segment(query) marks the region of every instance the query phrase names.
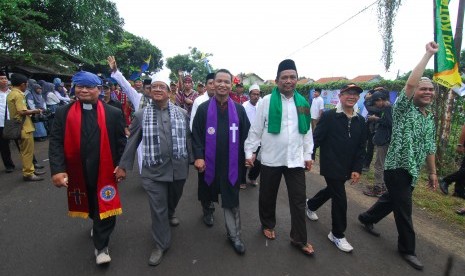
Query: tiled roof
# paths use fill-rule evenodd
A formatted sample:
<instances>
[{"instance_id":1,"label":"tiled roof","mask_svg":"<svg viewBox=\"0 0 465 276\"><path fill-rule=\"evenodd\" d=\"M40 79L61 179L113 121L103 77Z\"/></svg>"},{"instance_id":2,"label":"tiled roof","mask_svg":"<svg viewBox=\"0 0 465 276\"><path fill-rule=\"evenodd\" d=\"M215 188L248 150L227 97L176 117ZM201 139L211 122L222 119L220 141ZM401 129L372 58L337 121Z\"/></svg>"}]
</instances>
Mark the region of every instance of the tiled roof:
<instances>
[{"instance_id":1,"label":"tiled roof","mask_svg":"<svg viewBox=\"0 0 465 276\"><path fill-rule=\"evenodd\" d=\"M380 78L380 75L360 75L356 77L351 80L353 82L368 82L374 79L379 78Z\"/></svg>"},{"instance_id":2,"label":"tiled roof","mask_svg":"<svg viewBox=\"0 0 465 276\"><path fill-rule=\"evenodd\" d=\"M324 78L321 78L314 82L317 83L322 84L331 82L335 82L343 80L349 80L345 77L328 77Z\"/></svg>"}]
</instances>

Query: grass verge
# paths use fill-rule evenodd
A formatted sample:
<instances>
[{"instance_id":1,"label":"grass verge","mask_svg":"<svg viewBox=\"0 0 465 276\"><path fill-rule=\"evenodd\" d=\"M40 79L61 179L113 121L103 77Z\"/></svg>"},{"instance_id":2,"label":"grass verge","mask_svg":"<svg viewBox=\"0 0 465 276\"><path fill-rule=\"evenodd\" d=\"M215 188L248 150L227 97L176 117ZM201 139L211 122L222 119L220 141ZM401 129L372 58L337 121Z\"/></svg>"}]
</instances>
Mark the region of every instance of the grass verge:
<instances>
[{"instance_id":1,"label":"grass verge","mask_svg":"<svg viewBox=\"0 0 465 276\"><path fill-rule=\"evenodd\" d=\"M440 219L456 227L463 232L465 232L465 216L456 215L455 211L460 208L465 206L465 200L460 198L454 197L450 195L445 196L438 188L437 191L432 191L427 187L428 179L428 175L423 171L413 192L413 202L415 206L424 210L436 218ZM373 167L369 172L362 174L361 181L364 183L374 183Z\"/></svg>"}]
</instances>

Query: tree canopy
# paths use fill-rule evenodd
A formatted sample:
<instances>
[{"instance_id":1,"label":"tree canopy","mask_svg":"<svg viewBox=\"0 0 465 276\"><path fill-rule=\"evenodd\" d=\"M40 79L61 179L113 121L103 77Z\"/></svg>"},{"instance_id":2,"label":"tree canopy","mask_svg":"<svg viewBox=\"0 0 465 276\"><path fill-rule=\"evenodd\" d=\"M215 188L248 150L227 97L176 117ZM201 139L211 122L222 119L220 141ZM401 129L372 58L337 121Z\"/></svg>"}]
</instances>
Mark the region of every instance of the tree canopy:
<instances>
[{"instance_id":1,"label":"tree canopy","mask_svg":"<svg viewBox=\"0 0 465 276\"><path fill-rule=\"evenodd\" d=\"M11 62L43 65L43 61L63 65L64 71L67 67L71 72L77 69L74 65L66 56L71 56L83 61L89 65L104 65L106 57L110 55L120 56L119 66L128 73L151 55L150 68L154 71L162 66L162 52L147 40L129 33L123 30L124 21L120 16L115 4L108 0L83 1L79 0L9 0L0 2L0 54ZM59 55L64 52L68 55ZM52 64L44 64L50 67Z\"/></svg>"},{"instance_id":2,"label":"tree canopy","mask_svg":"<svg viewBox=\"0 0 465 276\"><path fill-rule=\"evenodd\" d=\"M167 58L167 68L171 70L170 77L171 80L177 80L178 71L188 72L192 77L194 82L204 82L206 76L209 72L205 61L213 55L209 53L204 53L199 50L195 47L189 47L189 53L183 55L179 54L175 56ZM210 65L208 65L212 71L213 71Z\"/></svg>"}]
</instances>

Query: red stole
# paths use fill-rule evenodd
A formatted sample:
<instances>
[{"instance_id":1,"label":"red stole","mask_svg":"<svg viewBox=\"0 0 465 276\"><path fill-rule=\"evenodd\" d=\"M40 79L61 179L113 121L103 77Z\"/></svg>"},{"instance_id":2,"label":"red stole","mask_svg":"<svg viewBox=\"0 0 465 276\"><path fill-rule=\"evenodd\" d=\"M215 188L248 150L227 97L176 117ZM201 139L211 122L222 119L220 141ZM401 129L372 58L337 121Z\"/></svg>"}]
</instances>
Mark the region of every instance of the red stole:
<instances>
[{"instance_id":1,"label":"red stole","mask_svg":"<svg viewBox=\"0 0 465 276\"><path fill-rule=\"evenodd\" d=\"M79 217L86 218L89 216L88 195L84 177L81 156L81 115L82 111L81 104L78 100L70 108L66 119L64 145L65 160L68 176L68 199L69 215L73 217ZM100 156L98 172L97 193L100 219L122 214L122 209L116 182L113 174L114 168L106 124L105 110L101 101L97 102L97 118L100 131Z\"/></svg>"}]
</instances>

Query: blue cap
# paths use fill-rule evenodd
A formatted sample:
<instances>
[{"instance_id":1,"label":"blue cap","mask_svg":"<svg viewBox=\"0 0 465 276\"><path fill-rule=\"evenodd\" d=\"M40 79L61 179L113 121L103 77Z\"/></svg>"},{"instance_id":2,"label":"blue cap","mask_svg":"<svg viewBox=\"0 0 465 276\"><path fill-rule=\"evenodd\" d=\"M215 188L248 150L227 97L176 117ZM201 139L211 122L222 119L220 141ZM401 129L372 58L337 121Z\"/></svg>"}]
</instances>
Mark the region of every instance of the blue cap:
<instances>
[{"instance_id":1,"label":"blue cap","mask_svg":"<svg viewBox=\"0 0 465 276\"><path fill-rule=\"evenodd\" d=\"M76 85L93 86L97 86L102 85L102 80L96 75L92 73L85 71L81 71L77 73L72 77L72 82Z\"/></svg>"}]
</instances>

